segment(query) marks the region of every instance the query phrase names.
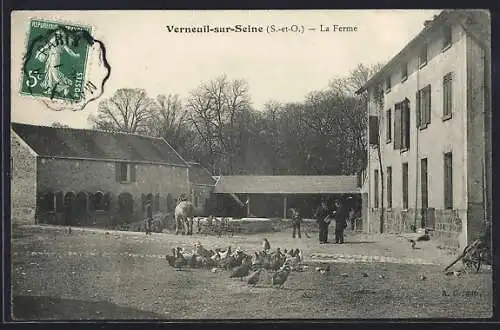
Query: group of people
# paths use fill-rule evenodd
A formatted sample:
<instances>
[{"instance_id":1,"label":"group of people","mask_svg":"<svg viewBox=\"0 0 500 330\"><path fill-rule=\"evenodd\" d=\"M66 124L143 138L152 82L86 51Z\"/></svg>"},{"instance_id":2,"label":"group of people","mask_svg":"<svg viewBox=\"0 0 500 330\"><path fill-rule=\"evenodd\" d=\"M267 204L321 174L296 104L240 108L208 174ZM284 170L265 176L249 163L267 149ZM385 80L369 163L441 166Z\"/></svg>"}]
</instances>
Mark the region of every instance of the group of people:
<instances>
[{"instance_id":1,"label":"group of people","mask_svg":"<svg viewBox=\"0 0 500 330\"><path fill-rule=\"evenodd\" d=\"M347 227L347 223L352 210L344 204L344 201L340 199L335 200L333 209L328 206L327 200L323 199L318 207L315 211L314 215L319 227L319 240L320 244L328 243L328 231L330 223L334 220L335 226L335 243L340 244L344 244L344 231ZM292 235L294 239L298 232L298 238L301 238L301 234L300 225L302 221L301 217L297 208L291 208L291 216L293 223L293 231Z\"/></svg>"}]
</instances>

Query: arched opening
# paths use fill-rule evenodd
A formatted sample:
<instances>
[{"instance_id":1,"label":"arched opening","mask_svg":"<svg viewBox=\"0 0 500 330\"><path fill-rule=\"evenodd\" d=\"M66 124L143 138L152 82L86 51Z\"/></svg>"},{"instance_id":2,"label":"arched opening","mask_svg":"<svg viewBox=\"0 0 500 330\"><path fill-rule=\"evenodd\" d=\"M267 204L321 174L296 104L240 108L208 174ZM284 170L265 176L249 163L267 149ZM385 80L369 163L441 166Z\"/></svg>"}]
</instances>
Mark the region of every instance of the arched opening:
<instances>
[{"instance_id":1,"label":"arched opening","mask_svg":"<svg viewBox=\"0 0 500 330\"><path fill-rule=\"evenodd\" d=\"M160 209L160 194L158 193L156 194L155 194L153 206L153 210L156 212L158 212Z\"/></svg>"},{"instance_id":2,"label":"arched opening","mask_svg":"<svg viewBox=\"0 0 500 330\"><path fill-rule=\"evenodd\" d=\"M153 198L153 194L151 193L150 193L146 195L145 194L143 202L142 206L143 204L143 208L144 212L146 210L145 205L149 202L153 208L154 210L154 207L153 202L154 202Z\"/></svg>"},{"instance_id":3,"label":"arched opening","mask_svg":"<svg viewBox=\"0 0 500 330\"><path fill-rule=\"evenodd\" d=\"M120 217L120 221L118 222L129 222L131 217L133 213L133 209L134 205L133 197L130 193L126 192L124 192L119 195L118 200L118 213Z\"/></svg>"},{"instance_id":4,"label":"arched opening","mask_svg":"<svg viewBox=\"0 0 500 330\"><path fill-rule=\"evenodd\" d=\"M64 197L64 224L67 225L71 225L73 222L75 214L75 201L76 197L74 192L67 192Z\"/></svg>"},{"instance_id":5,"label":"arched opening","mask_svg":"<svg viewBox=\"0 0 500 330\"><path fill-rule=\"evenodd\" d=\"M104 192L98 191L94 194L93 195L93 210L97 211L101 211L105 210Z\"/></svg>"},{"instance_id":6,"label":"arched opening","mask_svg":"<svg viewBox=\"0 0 500 330\"><path fill-rule=\"evenodd\" d=\"M75 222L80 225L85 224L88 216L87 209L88 211L88 196L86 192L79 192L76 197L75 210Z\"/></svg>"},{"instance_id":7,"label":"arched opening","mask_svg":"<svg viewBox=\"0 0 500 330\"><path fill-rule=\"evenodd\" d=\"M62 191L57 191L59 192L56 192L54 197L55 201L55 212L58 213L63 213L64 211L64 202L63 200L64 196Z\"/></svg>"},{"instance_id":8,"label":"arched opening","mask_svg":"<svg viewBox=\"0 0 500 330\"><path fill-rule=\"evenodd\" d=\"M167 212L173 212L174 210L174 201L172 196L169 192L166 197L166 202Z\"/></svg>"}]
</instances>

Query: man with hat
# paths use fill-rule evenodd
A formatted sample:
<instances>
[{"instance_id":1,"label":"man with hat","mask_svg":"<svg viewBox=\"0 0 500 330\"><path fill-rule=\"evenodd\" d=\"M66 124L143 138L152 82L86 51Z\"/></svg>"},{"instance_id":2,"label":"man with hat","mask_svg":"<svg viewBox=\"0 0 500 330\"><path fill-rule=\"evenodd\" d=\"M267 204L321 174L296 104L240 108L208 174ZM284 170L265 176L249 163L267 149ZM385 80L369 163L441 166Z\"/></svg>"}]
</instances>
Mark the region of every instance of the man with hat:
<instances>
[{"instance_id":1,"label":"man with hat","mask_svg":"<svg viewBox=\"0 0 500 330\"><path fill-rule=\"evenodd\" d=\"M347 219L349 215L349 213L348 208L343 205L343 201L341 199L337 199L335 202L335 210L334 214L335 220L335 243L342 244L344 243L344 231L347 226Z\"/></svg>"},{"instance_id":2,"label":"man with hat","mask_svg":"<svg viewBox=\"0 0 500 330\"><path fill-rule=\"evenodd\" d=\"M319 240L320 244L324 244L327 243L328 237L328 227L330 223L331 218L329 217L330 215L330 211L328 208L327 204L326 199L322 199L320 204L316 210L314 214L314 216L318 224L319 228Z\"/></svg>"}]
</instances>

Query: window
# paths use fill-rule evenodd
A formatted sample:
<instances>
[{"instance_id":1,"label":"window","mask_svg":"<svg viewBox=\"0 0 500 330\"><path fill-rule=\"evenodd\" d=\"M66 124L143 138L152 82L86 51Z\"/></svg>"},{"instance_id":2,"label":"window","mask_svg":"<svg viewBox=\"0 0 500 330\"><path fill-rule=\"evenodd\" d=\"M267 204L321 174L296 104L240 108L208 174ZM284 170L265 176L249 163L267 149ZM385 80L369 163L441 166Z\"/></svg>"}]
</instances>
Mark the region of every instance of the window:
<instances>
[{"instance_id":1,"label":"window","mask_svg":"<svg viewBox=\"0 0 500 330\"><path fill-rule=\"evenodd\" d=\"M403 205L403 209L408 209L408 163L403 163L402 168L402 189Z\"/></svg>"},{"instance_id":2,"label":"window","mask_svg":"<svg viewBox=\"0 0 500 330\"><path fill-rule=\"evenodd\" d=\"M399 150L408 150L410 146L410 117L409 100L405 99L404 101L395 104L394 115L394 149Z\"/></svg>"},{"instance_id":3,"label":"window","mask_svg":"<svg viewBox=\"0 0 500 330\"><path fill-rule=\"evenodd\" d=\"M378 170L374 170L374 207L377 208L379 207L379 172Z\"/></svg>"},{"instance_id":4,"label":"window","mask_svg":"<svg viewBox=\"0 0 500 330\"><path fill-rule=\"evenodd\" d=\"M419 58L419 67L422 67L426 65L428 60L428 50L427 45L423 45L420 51Z\"/></svg>"},{"instance_id":5,"label":"window","mask_svg":"<svg viewBox=\"0 0 500 330\"><path fill-rule=\"evenodd\" d=\"M443 50L448 48L452 43L452 30L450 26L446 26L444 27L443 28Z\"/></svg>"},{"instance_id":6,"label":"window","mask_svg":"<svg viewBox=\"0 0 500 330\"><path fill-rule=\"evenodd\" d=\"M407 79L408 75L408 65L409 64L405 63L401 66L401 77L402 75L401 81L405 81Z\"/></svg>"},{"instance_id":7,"label":"window","mask_svg":"<svg viewBox=\"0 0 500 330\"><path fill-rule=\"evenodd\" d=\"M444 209L453 209L453 177L452 170L453 172L452 163L452 154L451 152L445 153L444 158Z\"/></svg>"},{"instance_id":8,"label":"window","mask_svg":"<svg viewBox=\"0 0 500 330\"><path fill-rule=\"evenodd\" d=\"M452 97L453 99L452 93L453 95L452 88L452 73L447 73L443 78L443 120L445 120L451 118L452 112L453 102Z\"/></svg>"},{"instance_id":9,"label":"window","mask_svg":"<svg viewBox=\"0 0 500 330\"><path fill-rule=\"evenodd\" d=\"M423 158L422 160L421 158L421 197L422 209L427 209L428 207L428 175L427 158Z\"/></svg>"},{"instance_id":10,"label":"window","mask_svg":"<svg viewBox=\"0 0 500 330\"><path fill-rule=\"evenodd\" d=\"M391 113L391 109L390 109L386 111L386 141L387 143L391 142L392 136L392 126Z\"/></svg>"},{"instance_id":11,"label":"window","mask_svg":"<svg viewBox=\"0 0 500 330\"><path fill-rule=\"evenodd\" d=\"M387 206L388 208L392 208L392 167L388 166L390 167L387 167Z\"/></svg>"},{"instance_id":12,"label":"window","mask_svg":"<svg viewBox=\"0 0 500 330\"><path fill-rule=\"evenodd\" d=\"M135 165L134 164L118 162L115 164L116 180L118 182L134 182L136 179L135 169Z\"/></svg>"},{"instance_id":13,"label":"window","mask_svg":"<svg viewBox=\"0 0 500 330\"><path fill-rule=\"evenodd\" d=\"M417 127L423 129L427 127L431 122L431 85L427 85L427 86L417 92L416 98L417 104Z\"/></svg>"},{"instance_id":14,"label":"window","mask_svg":"<svg viewBox=\"0 0 500 330\"><path fill-rule=\"evenodd\" d=\"M386 86L385 91L386 93L390 92L391 88L391 76L387 76L386 79L385 84L385 88Z\"/></svg>"}]
</instances>

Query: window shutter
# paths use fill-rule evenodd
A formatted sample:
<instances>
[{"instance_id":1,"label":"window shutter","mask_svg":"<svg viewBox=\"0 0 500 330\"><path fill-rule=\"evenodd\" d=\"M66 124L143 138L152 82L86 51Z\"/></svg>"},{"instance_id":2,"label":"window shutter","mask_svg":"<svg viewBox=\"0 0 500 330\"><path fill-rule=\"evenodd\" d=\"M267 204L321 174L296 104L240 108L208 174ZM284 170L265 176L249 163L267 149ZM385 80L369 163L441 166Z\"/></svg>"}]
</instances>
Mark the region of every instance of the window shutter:
<instances>
[{"instance_id":1,"label":"window shutter","mask_svg":"<svg viewBox=\"0 0 500 330\"><path fill-rule=\"evenodd\" d=\"M420 91L417 91L416 96L416 105L415 109L416 115L416 127L419 128L421 123L420 119L421 108Z\"/></svg>"},{"instance_id":2,"label":"window shutter","mask_svg":"<svg viewBox=\"0 0 500 330\"><path fill-rule=\"evenodd\" d=\"M129 164L130 168L130 181L135 182L136 180L136 168L135 164Z\"/></svg>"},{"instance_id":3,"label":"window shutter","mask_svg":"<svg viewBox=\"0 0 500 330\"><path fill-rule=\"evenodd\" d=\"M426 123L429 124L431 123L431 85L429 85L426 87L427 101L427 106L426 111L427 109Z\"/></svg>"},{"instance_id":4,"label":"window shutter","mask_svg":"<svg viewBox=\"0 0 500 330\"><path fill-rule=\"evenodd\" d=\"M121 174L120 164L121 163L117 162L115 164L115 177L117 182L120 182L121 177L120 173Z\"/></svg>"},{"instance_id":5,"label":"window shutter","mask_svg":"<svg viewBox=\"0 0 500 330\"><path fill-rule=\"evenodd\" d=\"M378 145L379 143L379 126L378 117L376 116L370 116L369 119L369 143L372 145Z\"/></svg>"},{"instance_id":6,"label":"window shutter","mask_svg":"<svg viewBox=\"0 0 500 330\"><path fill-rule=\"evenodd\" d=\"M142 197L141 201L142 209L143 213L145 210L145 206L146 196L147 195L143 194L140 196Z\"/></svg>"},{"instance_id":7,"label":"window shutter","mask_svg":"<svg viewBox=\"0 0 500 330\"><path fill-rule=\"evenodd\" d=\"M404 140L405 142L404 147L409 149L410 145L410 115L409 102L410 101L406 100L402 102L402 111L404 111L404 122L403 124L405 128L404 132L405 136Z\"/></svg>"},{"instance_id":8,"label":"window shutter","mask_svg":"<svg viewBox=\"0 0 500 330\"><path fill-rule=\"evenodd\" d=\"M402 138L401 129L401 107L399 103L395 105L394 112L394 149L399 150L397 149L401 149L401 136Z\"/></svg>"}]
</instances>

